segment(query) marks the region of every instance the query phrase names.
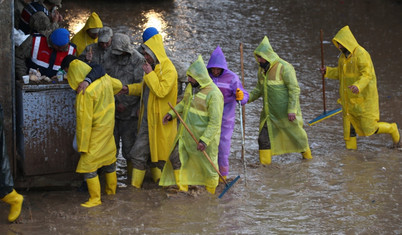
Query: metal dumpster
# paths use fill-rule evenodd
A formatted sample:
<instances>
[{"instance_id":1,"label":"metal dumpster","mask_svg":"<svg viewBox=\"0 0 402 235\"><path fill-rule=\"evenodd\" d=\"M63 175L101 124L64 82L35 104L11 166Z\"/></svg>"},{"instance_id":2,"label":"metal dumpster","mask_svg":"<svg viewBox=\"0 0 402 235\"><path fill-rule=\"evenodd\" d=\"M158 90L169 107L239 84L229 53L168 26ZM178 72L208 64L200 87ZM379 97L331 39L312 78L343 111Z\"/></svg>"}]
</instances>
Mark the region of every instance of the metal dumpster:
<instances>
[{"instance_id":1,"label":"metal dumpster","mask_svg":"<svg viewBox=\"0 0 402 235\"><path fill-rule=\"evenodd\" d=\"M19 163L25 176L36 176L41 175L74 172L78 162L79 154L73 149L72 144L74 136L76 123L74 107L75 97L75 93L67 83L63 84L25 84L20 81L16 81L16 118L17 124L16 128L17 136L17 149L19 156Z\"/></svg>"}]
</instances>

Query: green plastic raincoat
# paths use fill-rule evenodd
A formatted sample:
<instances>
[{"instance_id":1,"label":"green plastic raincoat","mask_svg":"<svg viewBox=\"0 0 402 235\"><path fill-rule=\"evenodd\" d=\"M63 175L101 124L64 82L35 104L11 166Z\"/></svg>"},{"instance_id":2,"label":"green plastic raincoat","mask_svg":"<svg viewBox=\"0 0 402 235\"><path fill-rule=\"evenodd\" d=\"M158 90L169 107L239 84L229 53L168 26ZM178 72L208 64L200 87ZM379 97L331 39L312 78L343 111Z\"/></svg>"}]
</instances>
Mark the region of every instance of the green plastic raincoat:
<instances>
[{"instance_id":1,"label":"green plastic raincoat","mask_svg":"<svg viewBox=\"0 0 402 235\"><path fill-rule=\"evenodd\" d=\"M117 79L115 79L106 74L92 83L86 90L84 94L82 92L76 96L75 110L76 112L76 129L78 152L82 153L77 167L76 172L81 173L88 173L93 172L100 168L111 164L116 161L116 148L115 141L113 136L115 109L114 95L118 93L122 88L122 83ZM91 66L77 59L71 62L68 71L68 82L72 89L76 90L80 82L84 80L87 74L91 71Z\"/></svg>"},{"instance_id":2,"label":"green plastic raincoat","mask_svg":"<svg viewBox=\"0 0 402 235\"><path fill-rule=\"evenodd\" d=\"M161 34L156 34L144 43L150 48L157 58L159 62L153 71L144 75L142 82L128 85L129 91L129 95L141 96L141 100L140 115L139 120L142 120L145 106L142 101L142 96L146 85L150 90L148 98L147 113L150 149L152 162L167 161L169 155L169 151L177 132L177 122L171 122L167 125L163 125L162 122L164 116L170 109L168 102L172 104L176 104L177 98L177 73L173 64L167 56L163 44ZM140 125L141 121L137 123Z\"/></svg>"},{"instance_id":3,"label":"green plastic raincoat","mask_svg":"<svg viewBox=\"0 0 402 235\"><path fill-rule=\"evenodd\" d=\"M77 56L79 56L84 50L88 45L98 42L98 38L94 39L89 36L87 32L88 29L97 28L102 28L103 24L97 13L93 12L89 17L86 22L85 26L76 34L75 34L71 40L71 42L75 44L77 47Z\"/></svg>"},{"instance_id":4,"label":"green plastic raincoat","mask_svg":"<svg viewBox=\"0 0 402 235\"><path fill-rule=\"evenodd\" d=\"M300 89L296 78L296 74L293 66L279 57L273 50L266 35L254 53L257 62L257 54L270 63L270 67L265 75L263 68L259 67L258 74L258 81L256 87L250 94L249 103L263 96L263 108L260 115L260 132L266 122L271 146L272 155L276 155L294 152L304 152L309 148L307 135L303 127L303 121L299 101ZM296 119L292 122L288 120L288 113L296 113Z\"/></svg>"},{"instance_id":5,"label":"green plastic raincoat","mask_svg":"<svg viewBox=\"0 0 402 235\"><path fill-rule=\"evenodd\" d=\"M175 107L176 111L180 114L187 125L194 135L196 139L201 140L207 145L206 152L218 170L218 149L220 137L223 108L223 96L218 87L212 82L201 55L197 60L191 65L187 71L187 75L195 79L200 85L200 91L194 94L190 83L186 88L183 100ZM219 176L211 164L201 151L197 151L197 145L186 129L180 123L178 133L174 142L179 141L179 154L181 163L180 176L180 182L184 185L204 185L208 187L216 187L218 184ZM171 163L168 161L164 167L160 181L161 186L175 185L176 183ZM176 114L171 110L169 113L176 119Z\"/></svg>"},{"instance_id":6,"label":"green plastic raincoat","mask_svg":"<svg viewBox=\"0 0 402 235\"><path fill-rule=\"evenodd\" d=\"M344 135L344 140L349 140L350 132L350 124L352 124L359 136L369 136L375 133L378 128L379 114L379 109L377 85L377 81L373 64L370 55L364 48L359 45L348 26L345 26L336 34L332 41L337 48L339 48L338 44L343 45L350 53L346 59L344 52L339 58L337 67L327 67L325 77L339 80L340 85L339 90L342 107ZM353 85L359 88L359 94L354 94L348 87Z\"/></svg>"}]
</instances>

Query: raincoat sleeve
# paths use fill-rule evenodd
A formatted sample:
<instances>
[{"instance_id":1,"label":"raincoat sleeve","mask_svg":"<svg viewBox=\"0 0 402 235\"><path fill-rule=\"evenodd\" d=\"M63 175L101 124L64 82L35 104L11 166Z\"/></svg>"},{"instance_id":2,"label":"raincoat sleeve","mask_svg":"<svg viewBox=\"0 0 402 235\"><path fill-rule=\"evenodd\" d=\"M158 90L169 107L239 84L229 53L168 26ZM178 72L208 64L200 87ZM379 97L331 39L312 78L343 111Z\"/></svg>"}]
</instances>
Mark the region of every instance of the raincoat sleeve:
<instances>
[{"instance_id":1,"label":"raincoat sleeve","mask_svg":"<svg viewBox=\"0 0 402 235\"><path fill-rule=\"evenodd\" d=\"M85 94L80 93L76 97L76 111L77 119L76 128L77 140L78 152L82 152L84 153L88 152L89 148L89 144L91 136L92 127L93 111L94 113L93 106L93 99L89 95L87 91Z\"/></svg>"},{"instance_id":2,"label":"raincoat sleeve","mask_svg":"<svg viewBox=\"0 0 402 235\"><path fill-rule=\"evenodd\" d=\"M20 46L16 48L15 55L15 70L17 78L18 79L22 79L22 75L27 75L28 71L27 65L26 64L26 60L31 57L30 56L30 52L32 47L32 36L29 36Z\"/></svg>"},{"instance_id":3,"label":"raincoat sleeve","mask_svg":"<svg viewBox=\"0 0 402 235\"><path fill-rule=\"evenodd\" d=\"M215 135L219 134L221 129L222 116L223 112L223 97L221 93L219 94L216 92L211 92L210 98L207 100L208 108L208 113L209 121L207 126L204 132L200 138L201 142L202 141L208 146L210 142L214 139Z\"/></svg>"},{"instance_id":4,"label":"raincoat sleeve","mask_svg":"<svg viewBox=\"0 0 402 235\"><path fill-rule=\"evenodd\" d=\"M370 82L373 78L371 71L372 71L370 55L366 52L366 53L358 48L357 50L356 48L357 65L359 73L359 77L357 81L353 84L359 88L359 92L361 92Z\"/></svg>"},{"instance_id":5,"label":"raincoat sleeve","mask_svg":"<svg viewBox=\"0 0 402 235\"><path fill-rule=\"evenodd\" d=\"M141 96L142 90L142 83L135 83L127 85L129 90L129 95L140 96Z\"/></svg>"},{"instance_id":6,"label":"raincoat sleeve","mask_svg":"<svg viewBox=\"0 0 402 235\"><path fill-rule=\"evenodd\" d=\"M338 67L326 67L326 71L325 76L326 77L330 79L340 80L339 79L339 74Z\"/></svg>"},{"instance_id":7,"label":"raincoat sleeve","mask_svg":"<svg viewBox=\"0 0 402 235\"><path fill-rule=\"evenodd\" d=\"M256 100L260 97L261 97L263 89L263 86L262 81L259 80L257 83L256 87L252 90L249 96L248 103L250 103Z\"/></svg>"},{"instance_id":8,"label":"raincoat sleeve","mask_svg":"<svg viewBox=\"0 0 402 235\"><path fill-rule=\"evenodd\" d=\"M149 73L144 75L144 80L152 93L159 98L163 98L170 93L171 89L174 87L174 83L177 82L177 72L173 69L169 68L164 70L164 74L159 78L155 72L156 71L153 71Z\"/></svg>"},{"instance_id":9,"label":"raincoat sleeve","mask_svg":"<svg viewBox=\"0 0 402 235\"><path fill-rule=\"evenodd\" d=\"M288 64L289 65L284 66L282 78L288 90L288 113L296 113L298 109L299 97L300 93L300 89L296 78L296 74L294 69L292 65Z\"/></svg>"},{"instance_id":10,"label":"raincoat sleeve","mask_svg":"<svg viewBox=\"0 0 402 235\"><path fill-rule=\"evenodd\" d=\"M113 89L114 95L115 95L120 92L123 86L121 81L117 79L110 77Z\"/></svg>"}]
</instances>

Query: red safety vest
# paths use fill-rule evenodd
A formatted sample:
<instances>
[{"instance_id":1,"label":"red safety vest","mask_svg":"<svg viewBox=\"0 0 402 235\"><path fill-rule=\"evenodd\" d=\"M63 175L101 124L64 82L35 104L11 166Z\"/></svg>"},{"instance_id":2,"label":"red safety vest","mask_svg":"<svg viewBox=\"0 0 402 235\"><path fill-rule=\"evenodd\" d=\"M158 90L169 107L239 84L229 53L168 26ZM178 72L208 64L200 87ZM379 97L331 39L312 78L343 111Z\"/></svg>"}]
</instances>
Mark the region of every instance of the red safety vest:
<instances>
[{"instance_id":1,"label":"red safety vest","mask_svg":"<svg viewBox=\"0 0 402 235\"><path fill-rule=\"evenodd\" d=\"M33 35L33 40L31 54L31 60L32 64L28 66L35 69L39 68L41 73L49 77L56 75L57 71L60 69L61 63L65 56L70 55L74 55L76 51L75 45L70 43L69 42L69 47L67 51L57 51L49 46L46 37L42 35Z\"/></svg>"}]
</instances>

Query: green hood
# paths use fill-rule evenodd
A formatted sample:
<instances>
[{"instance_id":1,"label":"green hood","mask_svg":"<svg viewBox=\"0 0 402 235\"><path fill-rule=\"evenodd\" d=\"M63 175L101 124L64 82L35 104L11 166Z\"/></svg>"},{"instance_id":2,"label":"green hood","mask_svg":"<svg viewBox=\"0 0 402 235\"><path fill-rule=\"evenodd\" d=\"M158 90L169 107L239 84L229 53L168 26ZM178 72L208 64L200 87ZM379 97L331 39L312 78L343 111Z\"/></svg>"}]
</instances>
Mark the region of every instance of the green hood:
<instances>
[{"instance_id":1,"label":"green hood","mask_svg":"<svg viewBox=\"0 0 402 235\"><path fill-rule=\"evenodd\" d=\"M207 86L212 83L212 81L209 75L208 71L204 62L201 55L199 55L197 60L191 64L186 73L187 76L191 76L193 78L200 84L201 88L203 88Z\"/></svg>"},{"instance_id":2,"label":"green hood","mask_svg":"<svg viewBox=\"0 0 402 235\"><path fill-rule=\"evenodd\" d=\"M265 59L266 60L271 64L272 64L279 59L279 56L275 53L270 44L267 36L265 36L259 46L255 49L254 54L256 60L258 63L257 56L258 55Z\"/></svg>"}]
</instances>

